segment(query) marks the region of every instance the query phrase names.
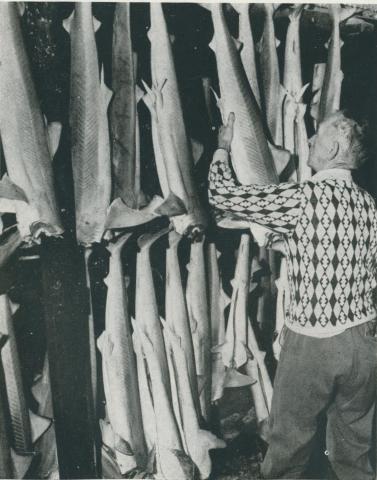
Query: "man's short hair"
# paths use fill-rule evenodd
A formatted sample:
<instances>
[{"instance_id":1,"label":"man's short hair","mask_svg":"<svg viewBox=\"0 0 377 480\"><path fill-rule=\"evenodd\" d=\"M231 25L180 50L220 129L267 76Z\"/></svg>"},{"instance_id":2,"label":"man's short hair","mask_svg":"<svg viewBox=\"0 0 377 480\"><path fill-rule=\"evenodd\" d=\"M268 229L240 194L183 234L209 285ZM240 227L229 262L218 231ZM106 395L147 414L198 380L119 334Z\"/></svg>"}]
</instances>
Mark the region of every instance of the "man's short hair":
<instances>
[{"instance_id":1,"label":"man's short hair","mask_svg":"<svg viewBox=\"0 0 377 480\"><path fill-rule=\"evenodd\" d=\"M331 127L336 129L338 136L337 140L341 146L343 152L347 152L350 163L349 168L354 169L358 169L367 159L369 150L368 146L367 123L359 124L353 119L349 117L347 112L342 110L335 113L328 118Z\"/></svg>"}]
</instances>

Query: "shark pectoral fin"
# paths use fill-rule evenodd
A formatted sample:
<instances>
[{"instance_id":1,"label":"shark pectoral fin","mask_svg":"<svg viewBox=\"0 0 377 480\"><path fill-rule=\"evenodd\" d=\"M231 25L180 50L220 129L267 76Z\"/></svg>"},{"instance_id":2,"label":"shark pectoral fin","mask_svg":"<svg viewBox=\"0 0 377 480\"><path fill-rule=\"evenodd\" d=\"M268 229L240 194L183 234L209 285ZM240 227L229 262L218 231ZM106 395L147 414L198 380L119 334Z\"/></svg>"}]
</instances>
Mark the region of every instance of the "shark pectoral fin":
<instances>
[{"instance_id":1,"label":"shark pectoral fin","mask_svg":"<svg viewBox=\"0 0 377 480\"><path fill-rule=\"evenodd\" d=\"M127 206L120 198L116 198L111 204L108 210L107 215L105 226L105 229L114 229L134 227L142 224L147 223L155 218L154 214L146 209L137 210Z\"/></svg>"},{"instance_id":2,"label":"shark pectoral fin","mask_svg":"<svg viewBox=\"0 0 377 480\"><path fill-rule=\"evenodd\" d=\"M63 20L63 27L69 34L71 30L71 28L72 22L74 18L75 10L73 10L69 17Z\"/></svg>"},{"instance_id":3,"label":"shark pectoral fin","mask_svg":"<svg viewBox=\"0 0 377 480\"><path fill-rule=\"evenodd\" d=\"M231 303L231 299L225 292L221 287L220 296L221 306L223 310Z\"/></svg>"},{"instance_id":4,"label":"shark pectoral fin","mask_svg":"<svg viewBox=\"0 0 377 480\"><path fill-rule=\"evenodd\" d=\"M47 430L50 426L52 422L52 420L41 416L36 414L30 410L29 409L29 414L31 427L32 443L35 443Z\"/></svg>"},{"instance_id":5,"label":"shark pectoral fin","mask_svg":"<svg viewBox=\"0 0 377 480\"><path fill-rule=\"evenodd\" d=\"M102 23L95 17L93 15L92 19L93 17L93 24L94 32L97 32L101 26Z\"/></svg>"},{"instance_id":6,"label":"shark pectoral fin","mask_svg":"<svg viewBox=\"0 0 377 480\"><path fill-rule=\"evenodd\" d=\"M113 92L106 84L104 78L104 68L102 67L100 75L100 89L103 100L105 107L109 107L108 106L113 96Z\"/></svg>"},{"instance_id":7,"label":"shark pectoral fin","mask_svg":"<svg viewBox=\"0 0 377 480\"><path fill-rule=\"evenodd\" d=\"M154 210L154 214L160 216L166 216L171 217L185 214L187 211L186 207L183 201L177 196L171 191L165 201L161 204Z\"/></svg>"},{"instance_id":8,"label":"shark pectoral fin","mask_svg":"<svg viewBox=\"0 0 377 480\"><path fill-rule=\"evenodd\" d=\"M22 201L28 203L27 197L23 189L18 186L9 178L8 174L4 174L0 181L0 199L5 199L9 200Z\"/></svg>"},{"instance_id":9,"label":"shark pectoral fin","mask_svg":"<svg viewBox=\"0 0 377 480\"><path fill-rule=\"evenodd\" d=\"M150 27L147 32L147 38L148 38L150 42L152 42L152 38L153 32L151 27Z\"/></svg>"},{"instance_id":10,"label":"shark pectoral fin","mask_svg":"<svg viewBox=\"0 0 377 480\"><path fill-rule=\"evenodd\" d=\"M282 174L289 164L292 159L293 161L293 156L291 155L289 151L282 148L279 148L270 143L269 144L270 150L273 157L278 176Z\"/></svg>"},{"instance_id":11,"label":"shark pectoral fin","mask_svg":"<svg viewBox=\"0 0 377 480\"><path fill-rule=\"evenodd\" d=\"M155 107L155 103L156 99L155 98L155 94L153 91L143 79L142 83L146 92L142 97L143 102L144 102L151 114L154 116L156 115Z\"/></svg>"},{"instance_id":12,"label":"shark pectoral fin","mask_svg":"<svg viewBox=\"0 0 377 480\"><path fill-rule=\"evenodd\" d=\"M242 374L233 368L227 368L225 374L224 384L224 388L236 388L250 385L255 384L257 380L247 375Z\"/></svg>"},{"instance_id":13,"label":"shark pectoral fin","mask_svg":"<svg viewBox=\"0 0 377 480\"><path fill-rule=\"evenodd\" d=\"M178 461L180 468L181 472L184 473L184 477L178 476L179 473L177 470L175 473L177 476L174 475L170 478L178 478L181 480L190 480L195 478L195 471L196 469L194 464L190 457L182 450L174 449L170 449L169 452L174 455L175 459Z\"/></svg>"},{"instance_id":14,"label":"shark pectoral fin","mask_svg":"<svg viewBox=\"0 0 377 480\"><path fill-rule=\"evenodd\" d=\"M145 93L139 85L136 85L135 92L136 103L139 103L143 98L145 94Z\"/></svg>"},{"instance_id":15,"label":"shark pectoral fin","mask_svg":"<svg viewBox=\"0 0 377 480\"><path fill-rule=\"evenodd\" d=\"M11 311L12 317L17 312L21 305L9 299L9 306Z\"/></svg>"},{"instance_id":16,"label":"shark pectoral fin","mask_svg":"<svg viewBox=\"0 0 377 480\"><path fill-rule=\"evenodd\" d=\"M48 145L51 157L51 159L53 159L56 153L59 146L61 136L62 128L62 124L59 122L52 122L47 125L48 138Z\"/></svg>"},{"instance_id":17,"label":"shark pectoral fin","mask_svg":"<svg viewBox=\"0 0 377 480\"><path fill-rule=\"evenodd\" d=\"M258 283L256 282L251 281L249 285L249 293L251 293L258 287Z\"/></svg>"},{"instance_id":18,"label":"shark pectoral fin","mask_svg":"<svg viewBox=\"0 0 377 480\"><path fill-rule=\"evenodd\" d=\"M263 271L263 268L260 263L258 258L255 256L253 256L251 266L251 271L253 276L259 272Z\"/></svg>"},{"instance_id":19,"label":"shark pectoral fin","mask_svg":"<svg viewBox=\"0 0 377 480\"><path fill-rule=\"evenodd\" d=\"M14 476L13 478L20 478L18 479L24 478L26 474L29 469L34 457L33 455L20 455L16 453L12 448L11 450L11 457Z\"/></svg>"},{"instance_id":20,"label":"shark pectoral fin","mask_svg":"<svg viewBox=\"0 0 377 480\"><path fill-rule=\"evenodd\" d=\"M101 334L97 339L97 346L102 355L104 355L106 351L106 349L108 345L109 339L106 330L101 333ZM106 284L108 283L106 282L105 282Z\"/></svg>"},{"instance_id":21,"label":"shark pectoral fin","mask_svg":"<svg viewBox=\"0 0 377 480\"><path fill-rule=\"evenodd\" d=\"M223 102L219 95L218 96L216 92L211 86L210 89L215 99L216 104L220 112L220 113L222 120L223 123L226 123L227 119L225 118L225 114Z\"/></svg>"},{"instance_id":22,"label":"shark pectoral fin","mask_svg":"<svg viewBox=\"0 0 377 480\"><path fill-rule=\"evenodd\" d=\"M197 164L199 160L200 160L202 156L204 151L204 147L202 143L193 138L190 139L192 151L193 156L194 164Z\"/></svg>"},{"instance_id":23,"label":"shark pectoral fin","mask_svg":"<svg viewBox=\"0 0 377 480\"><path fill-rule=\"evenodd\" d=\"M127 456L131 456L135 455L129 443L125 440L115 433L115 442L114 446L115 450L116 450L122 454Z\"/></svg>"},{"instance_id":24,"label":"shark pectoral fin","mask_svg":"<svg viewBox=\"0 0 377 480\"><path fill-rule=\"evenodd\" d=\"M115 449L114 447L117 462L122 475L126 474L137 468L137 462L131 447L128 442L123 439L116 434L115 435Z\"/></svg>"}]
</instances>

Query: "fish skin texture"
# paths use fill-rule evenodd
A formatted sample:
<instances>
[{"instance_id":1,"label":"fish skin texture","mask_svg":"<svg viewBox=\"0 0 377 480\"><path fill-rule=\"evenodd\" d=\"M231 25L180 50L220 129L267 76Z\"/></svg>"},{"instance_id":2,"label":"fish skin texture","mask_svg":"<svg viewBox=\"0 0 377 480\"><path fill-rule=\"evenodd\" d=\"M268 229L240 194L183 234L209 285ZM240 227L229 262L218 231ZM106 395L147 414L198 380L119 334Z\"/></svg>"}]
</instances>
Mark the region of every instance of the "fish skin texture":
<instances>
[{"instance_id":1,"label":"fish skin texture","mask_svg":"<svg viewBox=\"0 0 377 480\"><path fill-rule=\"evenodd\" d=\"M93 18L91 10L91 3L76 3L74 12L68 24L71 41L71 58L70 119L72 150L72 168L73 172L76 218L76 234L79 244L90 245L96 242L100 242L104 231L107 209L110 203L111 181L110 141L108 127L107 109L111 96L110 90L106 87L103 77L100 82Z\"/></svg>"},{"instance_id":2,"label":"fish skin texture","mask_svg":"<svg viewBox=\"0 0 377 480\"><path fill-rule=\"evenodd\" d=\"M0 131L8 173L10 178L17 186L23 190L32 208L25 209L22 205L17 210L17 219L23 236L30 235L30 225L34 222L41 222L44 226L43 230L51 235L60 235L63 231L55 195L51 155L49 149L47 133L36 93L28 59L23 41L17 4L3 1L0 5L0 28L1 32L0 55Z\"/></svg>"}]
</instances>

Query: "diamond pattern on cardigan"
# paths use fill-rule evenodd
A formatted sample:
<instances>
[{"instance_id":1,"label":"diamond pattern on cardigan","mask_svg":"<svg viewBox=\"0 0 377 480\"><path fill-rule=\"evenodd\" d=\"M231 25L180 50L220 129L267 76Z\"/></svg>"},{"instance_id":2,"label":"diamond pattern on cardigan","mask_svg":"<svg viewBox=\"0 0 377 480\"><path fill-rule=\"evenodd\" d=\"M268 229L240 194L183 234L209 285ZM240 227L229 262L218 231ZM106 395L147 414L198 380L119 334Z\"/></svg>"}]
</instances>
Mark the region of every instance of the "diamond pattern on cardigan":
<instances>
[{"instance_id":1,"label":"diamond pattern on cardigan","mask_svg":"<svg viewBox=\"0 0 377 480\"><path fill-rule=\"evenodd\" d=\"M334 328L352 326L376 314L372 291L376 289L377 215L375 203L371 196L351 181L328 178L321 181L310 180L302 183L282 183L278 185L241 185L235 180L226 154L215 154L209 174L209 200L218 215L227 215L261 224L285 236L289 254L287 260L291 302L287 321L306 330L311 327L320 328L325 332Z\"/></svg>"}]
</instances>

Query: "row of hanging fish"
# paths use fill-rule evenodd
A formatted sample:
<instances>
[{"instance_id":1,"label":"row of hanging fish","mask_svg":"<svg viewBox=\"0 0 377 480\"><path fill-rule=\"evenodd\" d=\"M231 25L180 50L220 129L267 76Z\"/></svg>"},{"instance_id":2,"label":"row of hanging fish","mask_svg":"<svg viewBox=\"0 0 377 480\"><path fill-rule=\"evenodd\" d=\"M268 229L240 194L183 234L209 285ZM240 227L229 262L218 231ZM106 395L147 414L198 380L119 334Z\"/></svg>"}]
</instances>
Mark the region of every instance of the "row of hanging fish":
<instances>
[{"instance_id":1,"label":"row of hanging fish","mask_svg":"<svg viewBox=\"0 0 377 480\"><path fill-rule=\"evenodd\" d=\"M101 419L102 443L112 452L122 475L134 470L165 479L208 477L212 468L208 451L226 444L209 431L212 404L222 398L224 387L250 387L261 435L271 406L272 385L249 313L249 294L255 287L254 275L267 260L273 272L279 268L274 256L261 248L258 258L250 234L241 231L231 298L224 293L215 244L204 238L209 219L199 197L192 170L201 153L201 146L190 140L185 127L171 45L161 4L152 3L150 32L152 85L136 85L137 57L131 46L130 4L118 4L115 8L112 69L112 91L107 87L99 64L95 36L100 23L93 17L90 3L76 3L73 14L63 22L71 41L70 119L77 241L86 251L87 281L90 292L89 258L94 244L104 241L110 254L105 329L99 339L95 339L92 309L89 314L93 399L94 406L98 397L96 347L101 351L104 390L106 398L106 418ZM306 165L308 145L305 123L306 108L302 100L306 87L302 85L299 37L299 20L304 6L296 6L291 13L286 42L284 76L279 72L272 5L265 4L266 16L259 52L255 52L248 5L236 5L240 23L238 43L230 36L222 4L208 4L215 30L211 46L215 51L220 91L215 97L224 122L232 111L236 116L231 161L240 183L278 183L280 174L290 166L293 157L299 160L289 175L291 180L303 180L311 174ZM0 132L8 174L0 181L0 211L16 213L19 234L7 245L10 253L23 241L37 241L40 235L61 235L63 231L53 186L52 161L59 144L61 126L55 123L48 125L40 110L21 33L19 6L13 3L0 4L0 91ZM1 335L7 339L1 349L4 378L1 382L0 415L9 420L12 430L2 428L1 467L7 476L22 476L16 454L40 450L43 476L52 476L58 470L53 427L42 436L45 446L33 444L50 422L41 425L34 437L30 432L33 417L23 400L9 299L3 295ZM334 4L331 8L333 27L327 66L317 66L312 85L313 94L310 112L317 124L339 107L341 82L339 23L353 13ZM129 315L127 286L121 260L122 247L126 248L131 233L119 234L119 230L147 223L158 217L169 217L171 228L138 238L135 304L135 319ZM141 189L140 144L137 104L143 100L150 111L154 154L162 196L147 197ZM149 250L165 236L169 239L166 251L165 318L159 315ZM34 389L41 416L52 418L47 359L45 368ZM191 237L187 284L182 283L178 248L183 235ZM284 259L278 284L280 322L288 300ZM230 224L226 228L245 229L245 225ZM265 296L260 297L258 309L262 313ZM274 286L268 279L265 293Z\"/></svg>"},{"instance_id":2,"label":"row of hanging fish","mask_svg":"<svg viewBox=\"0 0 377 480\"><path fill-rule=\"evenodd\" d=\"M218 265L218 254L214 244L201 241L191 243L187 282L185 289L181 275L178 247L182 238L172 227L139 237L136 265L135 318L131 320L128 308L126 273L122 270L121 251L132 234L124 234L109 244L110 259L109 273L105 281L108 287L105 328L97 342L102 355L102 365L106 404L106 418L101 423L104 446L113 453L122 475L135 470L164 479L185 478L208 478L211 471L209 449L225 447L225 443L207 430L211 423L211 407L223 396L224 388L250 387L260 433L263 437L271 405L272 385L264 360L265 352L260 350L249 315L249 295L256 284L250 282L252 268L251 237L246 233L241 236L231 299L225 295ZM153 278L150 249L165 236L169 239L166 254L165 304L165 318L160 317ZM225 326L225 309L230 304L230 311L227 326Z\"/></svg>"},{"instance_id":3,"label":"row of hanging fish","mask_svg":"<svg viewBox=\"0 0 377 480\"><path fill-rule=\"evenodd\" d=\"M72 135L72 160L75 194L77 242L89 248L94 243L101 241L107 229L128 227L162 215L175 216L173 223L180 233L194 233L206 228L208 220L199 200L193 178L194 155L200 155L200 150L189 141L185 128L168 32L160 24L164 17L153 13L150 27L152 84L143 91L136 84L137 55L132 51L127 13L116 12L113 57L113 86L114 96L110 113L108 107L113 93L105 84L103 76L99 71L95 35L100 23L91 15L91 4L76 4L74 12L63 24L71 36L71 79L70 124ZM304 5L296 6L291 13L286 42L284 74L279 73L273 17L274 5L265 4L265 25L256 62L248 5L236 5L240 19L239 40L235 41L230 35L221 3L205 6L211 10L214 27L214 36L211 46L216 53L221 98L216 98L224 121L233 110L236 118L231 160L237 176L242 183L276 182L289 161L288 151L299 156L299 172L305 171L306 149L303 95L307 86L302 87L299 36L299 21ZM47 125L39 106L21 33L19 17L23 6L5 2L2 8L1 90L0 131L8 174L1 182L1 211L17 213L18 229L23 239L36 238L41 234L58 235L63 231L53 187L52 160L59 144L61 127L56 122ZM331 10L333 27L326 69L319 65L315 68L313 82L314 94L310 110L316 123L339 107L341 81L339 24L354 13L354 9L332 5ZM147 199L141 190L139 138L137 115L137 103L142 98L151 110L152 130L158 175L164 198ZM108 112L111 120L109 136ZM265 135L264 125L270 128Z\"/></svg>"},{"instance_id":4,"label":"row of hanging fish","mask_svg":"<svg viewBox=\"0 0 377 480\"><path fill-rule=\"evenodd\" d=\"M277 50L279 43L275 36L273 14L280 5L264 4L265 18L262 36L255 49L250 20L249 5L232 5L239 15L239 40L232 38L227 28L222 6L218 4L206 5L202 5L211 11L214 29L214 38L210 45L216 55L221 98L216 97L224 123L232 110L235 114L234 136L231 148L231 161L239 183L277 183L279 174L290 164L285 180L303 181L312 175L307 163L309 152L306 118L307 105L303 104L303 96L308 86L302 83L300 36L300 20L305 4L292 7L285 42L284 71L280 73ZM329 115L339 109L342 78L340 59L341 44L339 24L351 17L356 12L353 7L343 8L339 5L329 5L333 30L328 45L329 52L327 64L314 65L310 114L315 128ZM276 330L277 338L273 348L277 359L279 355L279 334L284 323L284 313L289 303L289 293L286 260L282 257L280 266L273 251L265 252L263 238L260 243L259 264L268 261L271 279L263 279L264 292L259 301L258 316L262 322L272 323L265 318L263 310L267 299L274 299L275 282L277 289ZM233 228L245 228L244 222L234 223ZM222 221L219 225L232 228L231 223ZM276 250L284 252L280 241L276 246ZM257 229L251 227L257 241ZM247 126L250 118L254 128ZM280 274L275 273L280 268Z\"/></svg>"},{"instance_id":5,"label":"row of hanging fish","mask_svg":"<svg viewBox=\"0 0 377 480\"><path fill-rule=\"evenodd\" d=\"M106 281L108 286L105 329L98 340L98 346L101 352L106 404L106 419L101 421L103 444L114 453L121 473L125 474L135 470L163 479L176 479L208 478L211 472L210 449L225 447L225 443L203 427L209 419L209 408L211 400L211 344L208 304L203 302L201 297L192 298L189 284L184 291L181 277L178 253L178 245L182 237L170 228L151 234L144 234L138 240L139 249L136 262L135 319L131 318L128 310L127 287L121 261L121 251L131 234L125 234L110 244L108 249L111 253L109 271ZM166 252L165 318L160 317L157 302L151 264L150 249L162 236L167 236L169 245ZM203 241L191 245L190 273L203 294L207 287L205 264L199 261L203 258ZM201 319L192 315L202 309Z\"/></svg>"}]
</instances>

